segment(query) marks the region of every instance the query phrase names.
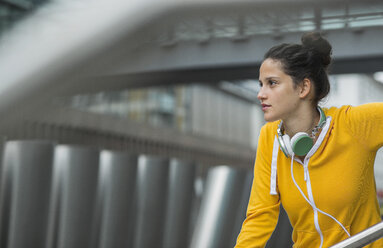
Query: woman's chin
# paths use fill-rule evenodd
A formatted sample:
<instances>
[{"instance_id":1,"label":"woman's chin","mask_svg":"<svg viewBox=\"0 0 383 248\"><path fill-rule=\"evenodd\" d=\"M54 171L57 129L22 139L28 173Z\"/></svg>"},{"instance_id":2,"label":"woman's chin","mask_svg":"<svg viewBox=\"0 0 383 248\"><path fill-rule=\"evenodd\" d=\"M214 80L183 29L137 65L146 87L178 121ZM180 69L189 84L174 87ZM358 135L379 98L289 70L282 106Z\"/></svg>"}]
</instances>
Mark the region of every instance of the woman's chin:
<instances>
[{"instance_id":1,"label":"woman's chin","mask_svg":"<svg viewBox=\"0 0 383 248\"><path fill-rule=\"evenodd\" d=\"M264 120L267 122L273 122L279 120L279 119L274 116L269 115L265 113L264 116Z\"/></svg>"}]
</instances>

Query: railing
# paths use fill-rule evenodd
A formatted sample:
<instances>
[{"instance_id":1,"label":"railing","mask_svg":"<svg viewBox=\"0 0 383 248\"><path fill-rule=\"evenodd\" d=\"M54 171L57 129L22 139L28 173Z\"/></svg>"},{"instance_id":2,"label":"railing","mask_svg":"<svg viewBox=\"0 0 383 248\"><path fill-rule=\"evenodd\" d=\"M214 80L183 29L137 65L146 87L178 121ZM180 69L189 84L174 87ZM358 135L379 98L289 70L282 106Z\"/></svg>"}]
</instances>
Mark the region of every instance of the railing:
<instances>
[{"instance_id":1,"label":"railing","mask_svg":"<svg viewBox=\"0 0 383 248\"><path fill-rule=\"evenodd\" d=\"M383 222L382 222L370 227L363 231L347 239L342 241L339 243L335 245L330 247L331 248L357 248L362 247L375 241L383 237Z\"/></svg>"}]
</instances>

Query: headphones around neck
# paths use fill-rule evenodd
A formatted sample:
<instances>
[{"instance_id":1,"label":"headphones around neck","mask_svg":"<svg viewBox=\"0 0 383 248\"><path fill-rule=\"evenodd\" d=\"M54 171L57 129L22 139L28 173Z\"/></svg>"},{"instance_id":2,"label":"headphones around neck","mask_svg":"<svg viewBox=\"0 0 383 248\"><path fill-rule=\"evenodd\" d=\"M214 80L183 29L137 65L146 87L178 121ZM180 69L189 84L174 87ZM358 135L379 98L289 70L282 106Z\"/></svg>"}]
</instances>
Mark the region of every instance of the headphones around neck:
<instances>
[{"instance_id":1,"label":"headphones around neck","mask_svg":"<svg viewBox=\"0 0 383 248\"><path fill-rule=\"evenodd\" d=\"M313 142L313 138L310 137L310 135L304 132L299 132L294 135L291 139L287 134L283 134L282 128L283 122L282 120L278 127L277 132L278 136L278 140L280 148L286 157L290 157L294 154L298 156L304 156L310 151L314 144ZM318 130L322 128L326 122L326 116L323 110L318 106L318 110L320 114L320 119L316 127L314 127L314 130Z\"/></svg>"}]
</instances>

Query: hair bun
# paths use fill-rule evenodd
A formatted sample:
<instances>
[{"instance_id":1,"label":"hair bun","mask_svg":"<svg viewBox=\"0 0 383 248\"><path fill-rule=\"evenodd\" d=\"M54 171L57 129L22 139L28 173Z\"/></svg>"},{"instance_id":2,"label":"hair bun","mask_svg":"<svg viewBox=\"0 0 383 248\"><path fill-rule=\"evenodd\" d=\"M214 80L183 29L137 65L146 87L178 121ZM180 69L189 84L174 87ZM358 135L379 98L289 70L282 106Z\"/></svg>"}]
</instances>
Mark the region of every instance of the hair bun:
<instances>
[{"instance_id":1,"label":"hair bun","mask_svg":"<svg viewBox=\"0 0 383 248\"><path fill-rule=\"evenodd\" d=\"M320 33L318 32L309 32L311 33L307 33L302 36L301 40L303 47L316 51L321 58L321 63L322 61L323 66L327 67L331 62L332 47L328 41L322 37Z\"/></svg>"}]
</instances>

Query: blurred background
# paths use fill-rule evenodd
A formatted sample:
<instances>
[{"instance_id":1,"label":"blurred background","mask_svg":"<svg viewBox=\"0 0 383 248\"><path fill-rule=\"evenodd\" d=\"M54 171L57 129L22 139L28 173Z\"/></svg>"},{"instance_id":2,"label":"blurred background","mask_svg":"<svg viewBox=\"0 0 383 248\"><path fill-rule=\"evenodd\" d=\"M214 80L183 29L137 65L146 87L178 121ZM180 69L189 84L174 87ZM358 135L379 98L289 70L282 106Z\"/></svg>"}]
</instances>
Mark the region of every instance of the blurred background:
<instances>
[{"instance_id":1,"label":"blurred background","mask_svg":"<svg viewBox=\"0 0 383 248\"><path fill-rule=\"evenodd\" d=\"M331 94L320 104L325 107L349 104L356 105L383 100L383 1L337 0L333 1L243 0L126 1L118 0L0 0L0 126L1 148L0 207L0 248L129 247L139 248L152 247L233 247L245 215L250 189L259 130L264 123L262 110L256 97L259 89L258 70L264 54L271 46L285 42L299 43L303 32L320 30L333 46L333 63L330 69ZM267 247L291 247L291 226L282 207L278 225ZM383 205L383 152L379 151L375 164L376 182L379 202Z\"/></svg>"}]
</instances>

